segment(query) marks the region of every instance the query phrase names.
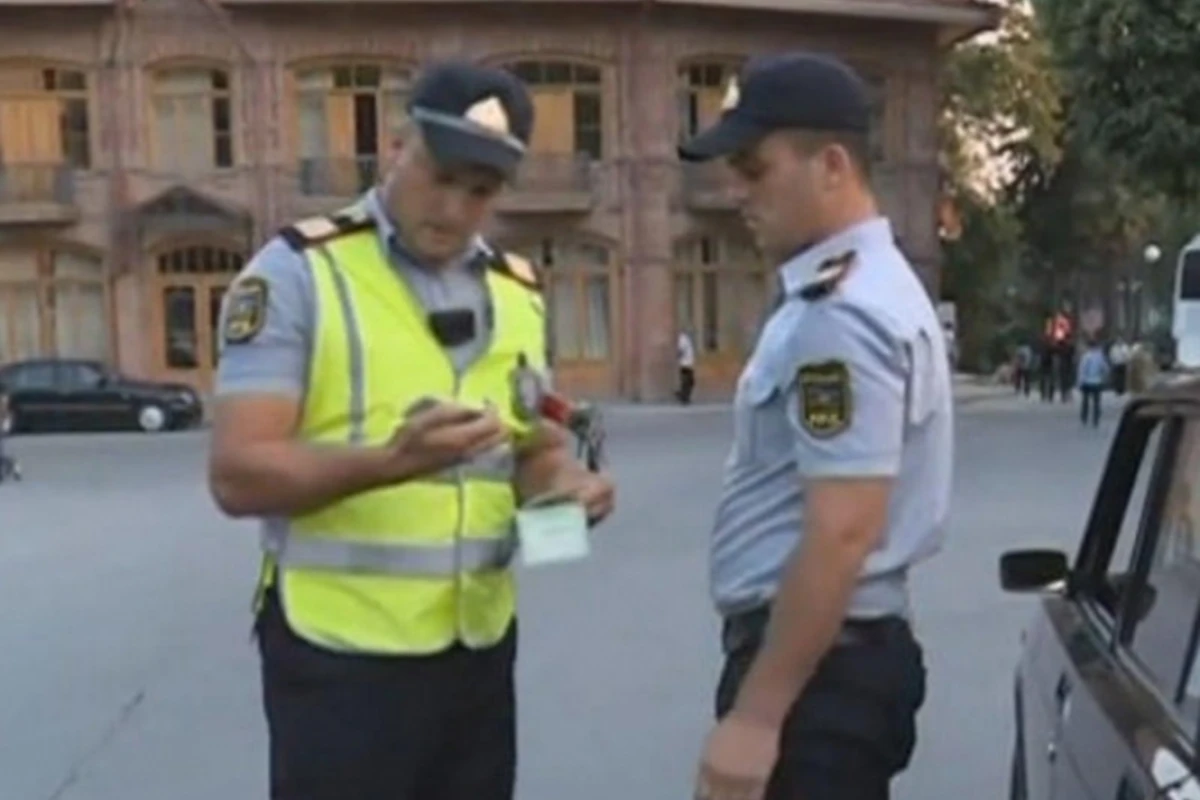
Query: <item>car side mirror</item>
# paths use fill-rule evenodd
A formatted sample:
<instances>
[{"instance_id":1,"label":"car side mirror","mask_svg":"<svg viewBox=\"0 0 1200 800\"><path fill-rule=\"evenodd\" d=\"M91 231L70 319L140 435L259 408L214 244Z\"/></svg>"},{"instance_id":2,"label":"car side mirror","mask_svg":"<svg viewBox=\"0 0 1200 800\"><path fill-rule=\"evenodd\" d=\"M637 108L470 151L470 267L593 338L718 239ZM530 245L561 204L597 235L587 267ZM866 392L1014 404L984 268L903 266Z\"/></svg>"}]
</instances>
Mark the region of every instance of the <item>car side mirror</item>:
<instances>
[{"instance_id":1,"label":"car side mirror","mask_svg":"<svg viewBox=\"0 0 1200 800\"><path fill-rule=\"evenodd\" d=\"M1066 580L1069 574L1068 557L1060 551L1048 550L1022 550L1008 552L1001 556L999 566L1001 587L1006 591L1015 593L1053 591Z\"/></svg>"}]
</instances>

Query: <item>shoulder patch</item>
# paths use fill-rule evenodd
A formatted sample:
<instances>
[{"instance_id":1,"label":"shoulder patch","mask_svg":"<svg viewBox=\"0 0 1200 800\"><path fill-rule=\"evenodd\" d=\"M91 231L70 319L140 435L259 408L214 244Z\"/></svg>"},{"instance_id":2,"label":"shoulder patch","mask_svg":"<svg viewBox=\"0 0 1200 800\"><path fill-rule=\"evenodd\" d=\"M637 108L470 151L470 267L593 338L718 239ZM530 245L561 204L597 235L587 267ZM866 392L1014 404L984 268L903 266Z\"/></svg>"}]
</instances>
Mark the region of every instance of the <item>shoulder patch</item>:
<instances>
[{"instance_id":1,"label":"shoulder patch","mask_svg":"<svg viewBox=\"0 0 1200 800\"><path fill-rule=\"evenodd\" d=\"M505 274L514 280L530 289L541 292L542 287L540 277L536 269L530 261L522 256L509 252L497 253L489 261L489 267Z\"/></svg>"},{"instance_id":2,"label":"shoulder patch","mask_svg":"<svg viewBox=\"0 0 1200 800\"><path fill-rule=\"evenodd\" d=\"M297 222L282 229L279 234L293 249L300 251L312 246L331 240L340 236L375 227L375 221L360 202L328 215L309 218Z\"/></svg>"},{"instance_id":3,"label":"shoulder patch","mask_svg":"<svg viewBox=\"0 0 1200 800\"><path fill-rule=\"evenodd\" d=\"M818 438L830 438L843 432L850 426L853 416L853 401L849 367L844 361L833 360L824 362L804 364L798 369L796 379L800 423L809 434Z\"/></svg>"},{"instance_id":4,"label":"shoulder patch","mask_svg":"<svg viewBox=\"0 0 1200 800\"><path fill-rule=\"evenodd\" d=\"M811 301L822 299L830 295L841 283L857 262L857 253L853 249L839 255L825 259L817 268L815 278L800 291L801 298Z\"/></svg>"},{"instance_id":5,"label":"shoulder patch","mask_svg":"<svg viewBox=\"0 0 1200 800\"><path fill-rule=\"evenodd\" d=\"M237 280L231 287L227 295L225 316L222 332L223 341L228 344L242 344L253 340L264 327L266 319L269 291L267 282L259 276L251 275Z\"/></svg>"}]
</instances>

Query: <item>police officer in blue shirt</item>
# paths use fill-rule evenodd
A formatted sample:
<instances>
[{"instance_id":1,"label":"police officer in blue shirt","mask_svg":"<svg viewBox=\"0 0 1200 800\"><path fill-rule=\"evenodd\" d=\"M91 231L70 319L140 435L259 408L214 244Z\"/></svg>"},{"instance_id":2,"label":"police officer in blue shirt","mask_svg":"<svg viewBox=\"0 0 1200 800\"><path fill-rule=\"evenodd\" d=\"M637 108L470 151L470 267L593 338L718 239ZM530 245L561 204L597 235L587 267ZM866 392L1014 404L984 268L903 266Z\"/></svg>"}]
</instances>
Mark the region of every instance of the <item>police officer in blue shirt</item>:
<instances>
[{"instance_id":1,"label":"police officer in blue shirt","mask_svg":"<svg viewBox=\"0 0 1200 800\"><path fill-rule=\"evenodd\" d=\"M694 795L705 800L879 800L888 797L891 779L908 765L915 743L915 717L925 698L923 654L910 626L909 568L940 549L951 491L952 393L944 341L934 307L878 209L869 173L869 101L863 82L850 68L833 59L805 52L752 59L728 88L721 120L679 149L684 160L729 159L745 218L764 253L777 262L780 296L740 379L734 404L735 436L713 530L711 579L715 603L723 619L724 667L717 690L717 723L705 742Z\"/></svg>"}]
</instances>

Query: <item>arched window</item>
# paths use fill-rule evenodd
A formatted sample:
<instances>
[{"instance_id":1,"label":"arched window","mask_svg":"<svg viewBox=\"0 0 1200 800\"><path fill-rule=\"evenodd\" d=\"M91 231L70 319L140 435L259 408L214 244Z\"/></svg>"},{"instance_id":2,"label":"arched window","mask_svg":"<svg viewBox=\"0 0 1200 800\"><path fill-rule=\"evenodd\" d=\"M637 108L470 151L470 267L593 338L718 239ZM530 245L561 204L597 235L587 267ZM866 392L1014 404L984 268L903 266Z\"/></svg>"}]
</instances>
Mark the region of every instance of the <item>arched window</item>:
<instances>
[{"instance_id":1,"label":"arched window","mask_svg":"<svg viewBox=\"0 0 1200 800\"><path fill-rule=\"evenodd\" d=\"M676 326L691 333L698 355L740 355L750 350L770 295L761 260L750 242L744 239L706 234L682 240L675 245L674 292Z\"/></svg>"},{"instance_id":2,"label":"arched window","mask_svg":"<svg viewBox=\"0 0 1200 800\"><path fill-rule=\"evenodd\" d=\"M548 237L516 250L532 261L541 271L545 285L551 359L554 363L581 361L607 361L613 355L614 302L615 298L612 271L614 261L611 249L603 244L581 239Z\"/></svg>"},{"instance_id":3,"label":"arched window","mask_svg":"<svg viewBox=\"0 0 1200 800\"><path fill-rule=\"evenodd\" d=\"M582 155L592 160L601 160L603 151L603 112L601 72L597 66L565 61L522 60L507 65L509 69L529 87L535 107L535 125L531 142L531 151L543 155Z\"/></svg>"},{"instance_id":4,"label":"arched window","mask_svg":"<svg viewBox=\"0 0 1200 800\"><path fill-rule=\"evenodd\" d=\"M684 65L679 68L679 100L678 133L681 142L713 124L721 115L721 106L730 83L741 67L738 61L703 61Z\"/></svg>"},{"instance_id":5,"label":"arched window","mask_svg":"<svg viewBox=\"0 0 1200 800\"><path fill-rule=\"evenodd\" d=\"M412 74L408 68L367 62L296 68L295 73L298 153L300 161L300 189L305 195L328 196L348 196L364 191L374 183L378 175L380 152L385 149L390 133L403 123Z\"/></svg>"},{"instance_id":6,"label":"arched window","mask_svg":"<svg viewBox=\"0 0 1200 800\"><path fill-rule=\"evenodd\" d=\"M110 356L110 327L104 267L100 256L72 248L51 247L43 249L17 247L0 251L0 362L53 355L104 360Z\"/></svg>"},{"instance_id":7,"label":"arched window","mask_svg":"<svg viewBox=\"0 0 1200 800\"><path fill-rule=\"evenodd\" d=\"M207 172L215 168L230 168L234 163L233 115L229 73L223 69L204 67L182 67L158 70L152 76L152 103L153 115L152 142L155 165L160 168L189 175Z\"/></svg>"}]
</instances>

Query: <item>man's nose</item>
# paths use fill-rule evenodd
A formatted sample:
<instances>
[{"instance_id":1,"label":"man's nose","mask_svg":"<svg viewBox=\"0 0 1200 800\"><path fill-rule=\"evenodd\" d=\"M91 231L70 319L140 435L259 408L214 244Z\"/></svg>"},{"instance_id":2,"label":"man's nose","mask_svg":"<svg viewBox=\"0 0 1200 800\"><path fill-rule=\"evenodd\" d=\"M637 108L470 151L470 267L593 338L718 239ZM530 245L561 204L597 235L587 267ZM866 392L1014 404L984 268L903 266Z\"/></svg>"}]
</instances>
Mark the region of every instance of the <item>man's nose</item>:
<instances>
[{"instance_id":1,"label":"man's nose","mask_svg":"<svg viewBox=\"0 0 1200 800\"><path fill-rule=\"evenodd\" d=\"M467 192L460 188L447 188L441 192L439 207L440 214L446 222L455 223L462 223L468 214L469 206L469 197Z\"/></svg>"}]
</instances>

